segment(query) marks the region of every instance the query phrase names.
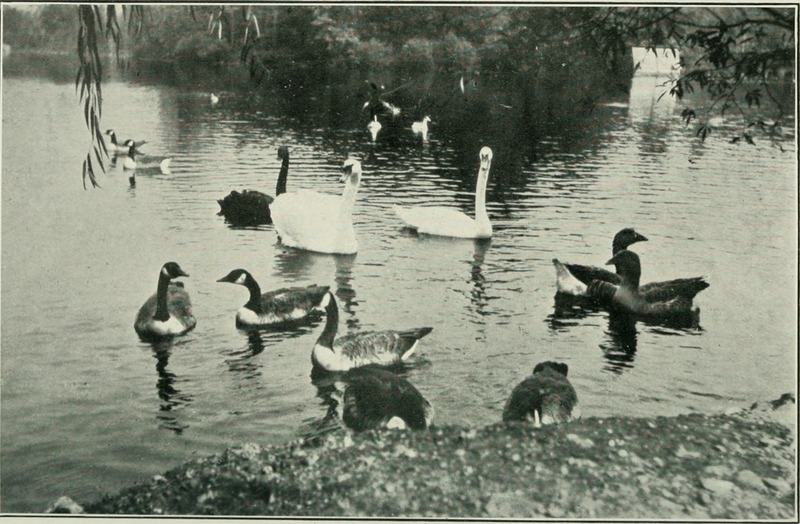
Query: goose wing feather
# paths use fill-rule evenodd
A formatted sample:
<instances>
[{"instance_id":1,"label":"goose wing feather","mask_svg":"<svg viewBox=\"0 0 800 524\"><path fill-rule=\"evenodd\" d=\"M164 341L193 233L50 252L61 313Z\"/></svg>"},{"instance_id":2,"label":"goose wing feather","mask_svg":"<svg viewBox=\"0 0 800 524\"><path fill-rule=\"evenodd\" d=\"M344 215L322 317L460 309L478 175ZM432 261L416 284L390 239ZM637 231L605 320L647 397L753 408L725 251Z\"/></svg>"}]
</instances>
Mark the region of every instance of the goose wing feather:
<instances>
[{"instance_id":1,"label":"goose wing feather","mask_svg":"<svg viewBox=\"0 0 800 524\"><path fill-rule=\"evenodd\" d=\"M600 267L585 265L564 263L564 265L571 274L580 281L588 286L593 280L599 280L618 285L621 284L621 278L617 274Z\"/></svg>"},{"instance_id":2,"label":"goose wing feather","mask_svg":"<svg viewBox=\"0 0 800 524\"><path fill-rule=\"evenodd\" d=\"M701 291L710 286L704 279L704 277L694 277L692 278L683 278L666 281L649 283L639 287L639 293L649 302L657 302L666 301L681 296L692 299Z\"/></svg>"},{"instance_id":3,"label":"goose wing feather","mask_svg":"<svg viewBox=\"0 0 800 524\"><path fill-rule=\"evenodd\" d=\"M318 305L322 299L329 290L329 286L310 285L306 287L299 287L283 288L265 293L261 297L262 310L270 312L277 315L289 315L297 309L309 311Z\"/></svg>"},{"instance_id":4,"label":"goose wing feather","mask_svg":"<svg viewBox=\"0 0 800 524\"><path fill-rule=\"evenodd\" d=\"M382 331L357 333L341 337L335 340L334 347L345 358L353 363L354 367L371 363L380 364L390 364L399 362L408 357L418 340L431 332L433 328L418 328L405 331L396 331L388 330Z\"/></svg>"}]
</instances>

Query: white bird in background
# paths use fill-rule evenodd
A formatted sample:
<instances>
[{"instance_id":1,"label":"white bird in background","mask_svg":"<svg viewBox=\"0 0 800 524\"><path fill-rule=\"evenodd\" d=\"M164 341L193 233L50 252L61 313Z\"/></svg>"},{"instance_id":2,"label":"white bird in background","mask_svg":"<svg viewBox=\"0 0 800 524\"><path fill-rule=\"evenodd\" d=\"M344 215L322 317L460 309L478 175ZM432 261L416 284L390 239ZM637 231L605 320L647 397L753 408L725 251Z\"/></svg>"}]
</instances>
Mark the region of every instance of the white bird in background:
<instances>
[{"instance_id":1,"label":"white bird in background","mask_svg":"<svg viewBox=\"0 0 800 524\"><path fill-rule=\"evenodd\" d=\"M426 115L422 120L418 122L414 122L411 127L413 133L422 135L422 141L427 141L428 129L428 123L432 121L429 116Z\"/></svg>"},{"instance_id":2,"label":"white bird in background","mask_svg":"<svg viewBox=\"0 0 800 524\"><path fill-rule=\"evenodd\" d=\"M211 93L210 97L210 101L213 106L219 102L219 98L216 94L212 93Z\"/></svg>"},{"instance_id":3,"label":"white bird in background","mask_svg":"<svg viewBox=\"0 0 800 524\"><path fill-rule=\"evenodd\" d=\"M374 115L372 121L370 121L367 127L371 135L371 139L373 144L376 142L377 136L380 131L382 127L381 123L377 119L377 115Z\"/></svg>"}]
</instances>

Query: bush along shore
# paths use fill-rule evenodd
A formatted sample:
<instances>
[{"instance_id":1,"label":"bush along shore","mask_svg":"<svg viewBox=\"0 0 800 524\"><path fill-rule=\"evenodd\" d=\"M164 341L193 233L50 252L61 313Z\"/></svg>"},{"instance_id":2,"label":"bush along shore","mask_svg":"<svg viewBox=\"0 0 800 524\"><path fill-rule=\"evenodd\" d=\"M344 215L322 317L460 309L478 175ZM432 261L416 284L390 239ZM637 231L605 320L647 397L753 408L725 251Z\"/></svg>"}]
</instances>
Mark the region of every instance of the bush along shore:
<instances>
[{"instance_id":1,"label":"bush along shore","mask_svg":"<svg viewBox=\"0 0 800 524\"><path fill-rule=\"evenodd\" d=\"M796 405L794 395L788 394L775 401L754 403L749 409L714 415L691 414L672 417L638 418L584 418L564 424L537 428L526 424L498 424L478 429L448 426L421 432L386 430L352 434L344 431L270 447L246 444L217 455L188 462L149 481L81 507L66 496L58 500L48 511L96 514L171 515L247 515L385 517L544 518L797 519L796 462Z\"/></svg>"}]
</instances>

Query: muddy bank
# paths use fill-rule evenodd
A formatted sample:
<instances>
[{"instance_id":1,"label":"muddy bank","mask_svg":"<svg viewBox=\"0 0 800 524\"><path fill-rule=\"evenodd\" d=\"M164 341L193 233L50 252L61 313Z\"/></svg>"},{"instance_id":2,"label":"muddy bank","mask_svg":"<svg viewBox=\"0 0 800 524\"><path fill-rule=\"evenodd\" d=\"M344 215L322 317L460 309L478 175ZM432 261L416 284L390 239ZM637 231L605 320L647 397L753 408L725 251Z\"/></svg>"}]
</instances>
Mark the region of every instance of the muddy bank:
<instances>
[{"instance_id":1,"label":"muddy bank","mask_svg":"<svg viewBox=\"0 0 800 524\"><path fill-rule=\"evenodd\" d=\"M442 427L418 433L387 430L356 435L337 433L306 442L299 441L264 448L252 443L228 450L222 454L192 461L139 485L85 506L86 513L324 516L492 517L547 518L796 519L796 407L792 400L775 410L769 402L732 414L645 418L586 418L558 426L541 427L496 425L478 429Z\"/></svg>"}]
</instances>

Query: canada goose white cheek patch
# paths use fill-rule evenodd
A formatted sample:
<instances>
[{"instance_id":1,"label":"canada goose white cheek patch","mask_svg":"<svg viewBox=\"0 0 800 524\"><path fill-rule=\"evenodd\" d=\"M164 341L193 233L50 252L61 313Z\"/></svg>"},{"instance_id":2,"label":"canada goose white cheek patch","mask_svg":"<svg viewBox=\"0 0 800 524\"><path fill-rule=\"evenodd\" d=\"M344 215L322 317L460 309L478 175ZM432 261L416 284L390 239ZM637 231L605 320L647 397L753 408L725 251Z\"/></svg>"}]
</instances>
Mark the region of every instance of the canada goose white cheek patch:
<instances>
[{"instance_id":1,"label":"canada goose white cheek patch","mask_svg":"<svg viewBox=\"0 0 800 524\"><path fill-rule=\"evenodd\" d=\"M244 285L245 285L246 277L245 273L239 276L239 277L235 282L235 284Z\"/></svg>"}]
</instances>

